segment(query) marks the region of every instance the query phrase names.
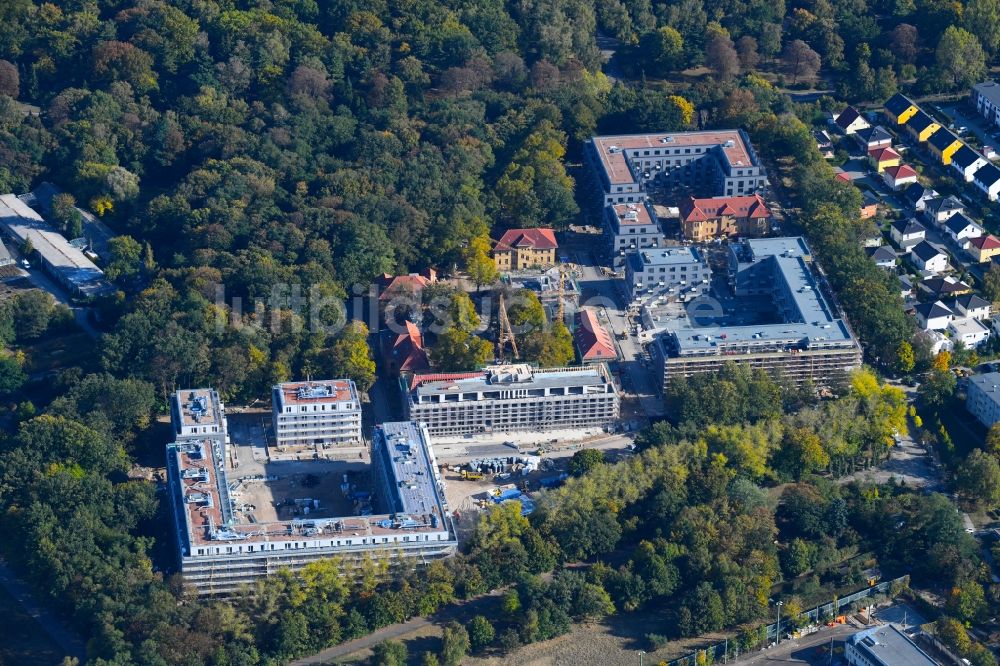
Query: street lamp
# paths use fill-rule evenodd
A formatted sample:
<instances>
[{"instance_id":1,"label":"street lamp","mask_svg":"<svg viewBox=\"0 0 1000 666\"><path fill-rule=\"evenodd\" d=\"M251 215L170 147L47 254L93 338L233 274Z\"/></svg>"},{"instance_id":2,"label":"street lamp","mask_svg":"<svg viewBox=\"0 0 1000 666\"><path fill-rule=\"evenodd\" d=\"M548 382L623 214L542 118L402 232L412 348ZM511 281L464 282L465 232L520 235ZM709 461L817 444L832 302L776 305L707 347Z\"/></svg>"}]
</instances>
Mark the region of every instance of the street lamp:
<instances>
[{"instance_id":1,"label":"street lamp","mask_svg":"<svg viewBox=\"0 0 1000 666\"><path fill-rule=\"evenodd\" d=\"M639 666L643 666L643 657L646 653L642 650L638 650L639 660Z\"/></svg>"},{"instance_id":2,"label":"street lamp","mask_svg":"<svg viewBox=\"0 0 1000 666\"><path fill-rule=\"evenodd\" d=\"M781 600L776 602L777 611L776 634L776 646L780 644L780 609L783 603Z\"/></svg>"}]
</instances>

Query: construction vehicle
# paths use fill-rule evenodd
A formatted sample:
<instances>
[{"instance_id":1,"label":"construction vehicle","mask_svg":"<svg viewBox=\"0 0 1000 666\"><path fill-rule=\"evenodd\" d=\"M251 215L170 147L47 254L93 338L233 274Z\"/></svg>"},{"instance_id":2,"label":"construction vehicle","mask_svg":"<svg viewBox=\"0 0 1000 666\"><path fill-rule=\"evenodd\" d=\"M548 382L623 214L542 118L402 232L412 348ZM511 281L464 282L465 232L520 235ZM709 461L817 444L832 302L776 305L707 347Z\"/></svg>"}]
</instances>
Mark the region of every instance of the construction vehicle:
<instances>
[{"instance_id":1,"label":"construction vehicle","mask_svg":"<svg viewBox=\"0 0 1000 666\"><path fill-rule=\"evenodd\" d=\"M467 470L463 470L461 473L463 480L481 480L485 477L481 472L474 472Z\"/></svg>"}]
</instances>

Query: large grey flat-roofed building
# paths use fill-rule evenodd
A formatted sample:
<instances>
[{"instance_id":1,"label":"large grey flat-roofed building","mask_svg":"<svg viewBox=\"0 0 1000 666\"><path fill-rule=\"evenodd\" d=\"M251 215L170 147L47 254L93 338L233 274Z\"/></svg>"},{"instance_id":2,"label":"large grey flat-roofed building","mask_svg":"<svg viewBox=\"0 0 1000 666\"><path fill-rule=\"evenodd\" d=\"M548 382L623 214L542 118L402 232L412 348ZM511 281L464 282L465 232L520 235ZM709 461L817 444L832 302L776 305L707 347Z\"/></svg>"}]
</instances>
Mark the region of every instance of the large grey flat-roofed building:
<instances>
[{"instance_id":1,"label":"large grey flat-roofed building","mask_svg":"<svg viewBox=\"0 0 1000 666\"><path fill-rule=\"evenodd\" d=\"M39 214L13 194L0 195L0 227L15 242L22 245L29 241L40 258L43 268L57 281L74 296L85 298L93 298L114 293L114 287L105 280L103 272L79 249L75 247L63 236L50 227Z\"/></svg>"},{"instance_id":2,"label":"large grey flat-roofed building","mask_svg":"<svg viewBox=\"0 0 1000 666\"><path fill-rule=\"evenodd\" d=\"M168 495L174 520L180 570L184 581L202 595L233 594L246 585L284 569L298 570L317 560L338 557L346 574L350 575L363 559L376 557L396 564L408 561L419 564L454 554L458 542L443 492L443 484L426 427L414 422L384 423L374 429L372 449L375 497L368 515L333 515L308 499L295 501L303 506L287 519L278 519L273 510L266 516L240 496L247 484L259 484L267 480L235 476L221 433L180 434L167 448ZM176 403L172 412L175 419L190 408ZM190 391L178 391L173 400L185 402ZM182 425L175 422L174 433L187 433ZM198 395L215 393L204 388L192 392ZM218 413L224 424L225 416L219 404ZM347 495L347 482L340 490Z\"/></svg>"},{"instance_id":3,"label":"large grey flat-roofed building","mask_svg":"<svg viewBox=\"0 0 1000 666\"><path fill-rule=\"evenodd\" d=\"M921 649L894 625L888 624L861 631L849 637L845 643L845 659L850 666L939 666L937 662Z\"/></svg>"},{"instance_id":4,"label":"large grey flat-roofed building","mask_svg":"<svg viewBox=\"0 0 1000 666\"><path fill-rule=\"evenodd\" d=\"M990 372L969 377L966 401L966 409L984 425L988 428L1000 421L1000 373Z\"/></svg>"},{"instance_id":5,"label":"large grey flat-roofed building","mask_svg":"<svg viewBox=\"0 0 1000 666\"><path fill-rule=\"evenodd\" d=\"M663 332L653 341L652 354L661 374L664 390L674 378L717 371L727 362L742 363L772 372L799 386L808 380L819 386L840 385L850 370L861 365L861 350L845 321L837 316L821 293L810 268L811 252L802 237L746 240L730 247L730 286L735 297L722 322L701 325L685 312L663 324ZM766 306L769 323L744 323L754 307Z\"/></svg>"},{"instance_id":6,"label":"large grey flat-roofed building","mask_svg":"<svg viewBox=\"0 0 1000 666\"><path fill-rule=\"evenodd\" d=\"M971 93L971 101L981 116L995 126L1000 126L1000 84L994 81L986 81L973 86Z\"/></svg>"},{"instance_id":7,"label":"large grey flat-roofed building","mask_svg":"<svg viewBox=\"0 0 1000 666\"><path fill-rule=\"evenodd\" d=\"M748 136L743 130L714 130L708 131L640 134L593 137L586 145L585 154L597 181L602 187L601 204L640 203L646 200L646 182L662 174L668 183L703 188L711 195L730 196L752 193L762 188L767 182L764 167L754 151Z\"/></svg>"},{"instance_id":8,"label":"large grey flat-roofed building","mask_svg":"<svg viewBox=\"0 0 1000 666\"><path fill-rule=\"evenodd\" d=\"M361 405L354 381L347 379L332 379L301 382L288 382L274 386L272 393L272 412L275 443L278 447L291 446L313 446L317 449L334 447L339 449L352 446L363 446L361 427Z\"/></svg>"},{"instance_id":9,"label":"large grey flat-roofed building","mask_svg":"<svg viewBox=\"0 0 1000 666\"><path fill-rule=\"evenodd\" d=\"M619 393L604 364L575 368L555 368L537 369L524 364L487 367L482 370L463 373L437 373L415 374L402 387L407 418L426 423L431 435L436 437L498 432L539 431L567 428L604 427L619 418Z\"/></svg>"},{"instance_id":10,"label":"large grey flat-roofed building","mask_svg":"<svg viewBox=\"0 0 1000 666\"><path fill-rule=\"evenodd\" d=\"M605 209L605 233L613 262L617 268L624 262L626 253L636 250L661 247L665 245L665 238L656 216L649 203L639 203L609 204Z\"/></svg>"}]
</instances>

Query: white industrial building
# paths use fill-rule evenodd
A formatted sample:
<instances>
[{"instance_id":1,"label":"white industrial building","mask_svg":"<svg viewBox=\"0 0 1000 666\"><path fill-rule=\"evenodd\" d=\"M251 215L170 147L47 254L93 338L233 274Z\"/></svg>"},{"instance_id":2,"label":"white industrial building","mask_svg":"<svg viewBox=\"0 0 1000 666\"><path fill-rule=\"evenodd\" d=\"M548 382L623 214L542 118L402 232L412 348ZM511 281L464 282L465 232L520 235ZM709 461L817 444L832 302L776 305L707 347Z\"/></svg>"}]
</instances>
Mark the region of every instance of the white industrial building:
<instances>
[{"instance_id":1,"label":"white industrial building","mask_svg":"<svg viewBox=\"0 0 1000 666\"><path fill-rule=\"evenodd\" d=\"M326 449L360 448L364 446L361 430L361 405L354 381L347 379L281 383L272 388L272 413L275 444L279 447L292 446L309 446Z\"/></svg>"},{"instance_id":2,"label":"white industrial building","mask_svg":"<svg viewBox=\"0 0 1000 666\"><path fill-rule=\"evenodd\" d=\"M844 658L850 666L939 666L937 662L921 649L904 633L891 623L861 631L849 637L845 642Z\"/></svg>"},{"instance_id":3,"label":"white industrial building","mask_svg":"<svg viewBox=\"0 0 1000 666\"><path fill-rule=\"evenodd\" d=\"M490 366L482 370L460 373L437 373L415 374L401 385L407 418L427 424L430 434L435 437L451 437L482 433L555 430L565 428L605 427L618 420L620 404L619 393L605 365L597 364L581 367L537 369L525 364Z\"/></svg>"}]
</instances>

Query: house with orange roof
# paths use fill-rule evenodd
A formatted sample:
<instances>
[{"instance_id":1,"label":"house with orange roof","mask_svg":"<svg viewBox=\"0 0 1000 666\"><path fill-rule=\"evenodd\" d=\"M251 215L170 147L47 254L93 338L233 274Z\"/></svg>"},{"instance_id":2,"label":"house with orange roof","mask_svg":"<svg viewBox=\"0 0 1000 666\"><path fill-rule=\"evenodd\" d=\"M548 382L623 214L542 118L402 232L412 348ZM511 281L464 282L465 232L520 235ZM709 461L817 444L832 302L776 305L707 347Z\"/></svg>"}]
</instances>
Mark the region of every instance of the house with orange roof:
<instances>
[{"instance_id":1,"label":"house with orange roof","mask_svg":"<svg viewBox=\"0 0 1000 666\"><path fill-rule=\"evenodd\" d=\"M580 360L584 364L589 363L610 361L616 359L618 355L614 342L609 332L601 325L595 312L584 308L576 313L576 326L574 337Z\"/></svg>"},{"instance_id":2,"label":"house with orange roof","mask_svg":"<svg viewBox=\"0 0 1000 666\"><path fill-rule=\"evenodd\" d=\"M902 157L896 150L891 147L884 147L882 148L875 148L868 151L868 160L877 173L882 173L886 168L900 165Z\"/></svg>"},{"instance_id":3,"label":"house with orange roof","mask_svg":"<svg viewBox=\"0 0 1000 666\"><path fill-rule=\"evenodd\" d=\"M697 242L702 242L721 237L751 237L765 235L773 216L764 199L758 194L747 196L700 198L691 197L680 205L680 214L682 234L685 239Z\"/></svg>"},{"instance_id":4,"label":"house with orange roof","mask_svg":"<svg viewBox=\"0 0 1000 666\"><path fill-rule=\"evenodd\" d=\"M388 330L386 335L383 339L383 362L385 370L391 374L395 374L407 372L420 372L428 370L430 366L428 355L425 349L421 331L413 322L406 320L403 329L397 333Z\"/></svg>"},{"instance_id":5,"label":"house with orange roof","mask_svg":"<svg viewBox=\"0 0 1000 666\"><path fill-rule=\"evenodd\" d=\"M548 268L555 264L558 245L554 231L550 228L509 229L500 239L493 249L494 260L498 269L502 271L521 270L532 268Z\"/></svg>"}]
</instances>

